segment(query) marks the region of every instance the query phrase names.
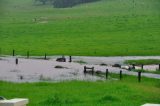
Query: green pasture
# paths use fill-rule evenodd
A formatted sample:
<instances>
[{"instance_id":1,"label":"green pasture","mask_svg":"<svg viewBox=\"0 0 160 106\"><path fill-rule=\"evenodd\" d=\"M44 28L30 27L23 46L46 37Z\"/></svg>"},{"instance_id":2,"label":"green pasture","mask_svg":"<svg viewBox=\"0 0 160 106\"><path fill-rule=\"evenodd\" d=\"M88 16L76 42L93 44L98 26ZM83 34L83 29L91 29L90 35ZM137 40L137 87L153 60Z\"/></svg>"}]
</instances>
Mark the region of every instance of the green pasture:
<instances>
[{"instance_id":1,"label":"green pasture","mask_svg":"<svg viewBox=\"0 0 160 106\"><path fill-rule=\"evenodd\" d=\"M10 55L15 48L17 54L22 55L26 55L27 50L31 52L31 55L44 55L45 52L49 55L76 55L99 56L113 56L144 55L160 55L160 0L102 0L97 2L84 4L76 6L72 8L61 8L59 9L55 8L51 5L35 5L32 0L1 0L0 23L0 54Z\"/></svg>"},{"instance_id":2,"label":"green pasture","mask_svg":"<svg viewBox=\"0 0 160 106\"><path fill-rule=\"evenodd\" d=\"M84 82L79 81L75 81L51 83L47 82L31 83L16 83L4 82L0 81L0 95L5 97L8 99L17 97L20 98L28 98L30 102L28 106L81 106L132 106L139 106L146 103L155 103L160 104L160 80L156 79L142 78L142 80L139 84L136 77L131 76L123 75L123 79L121 81L119 80L114 80L100 81L92 82L82 81ZM118 78L118 75L114 75L114 78Z\"/></svg>"}]
</instances>

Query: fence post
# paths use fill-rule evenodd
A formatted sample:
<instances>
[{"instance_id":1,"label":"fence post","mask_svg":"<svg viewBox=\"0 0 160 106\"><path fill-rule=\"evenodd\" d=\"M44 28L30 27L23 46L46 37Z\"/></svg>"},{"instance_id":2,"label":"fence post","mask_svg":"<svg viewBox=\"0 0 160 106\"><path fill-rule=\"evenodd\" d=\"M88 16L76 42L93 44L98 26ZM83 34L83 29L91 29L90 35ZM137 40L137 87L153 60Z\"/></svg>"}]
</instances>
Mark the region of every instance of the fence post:
<instances>
[{"instance_id":1,"label":"fence post","mask_svg":"<svg viewBox=\"0 0 160 106\"><path fill-rule=\"evenodd\" d=\"M63 56L62 54L62 58L65 58L64 54Z\"/></svg>"},{"instance_id":2,"label":"fence post","mask_svg":"<svg viewBox=\"0 0 160 106\"><path fill-rule=\"evenodd\" d=\"M135 68L135 64L132 64L133 68L134 70Z\"/></svg>"},{"instance_id":3,"label":"fence post","mask_svg":"<svg viewBox=\"0 0 160 106\"><path fill-rule=\"evenodd\" d=\"M120 81L122 78L122 70L120 70Z\"/></svg>"},{"instance_id":4,"label":"fence post","mask_svg":"<svg viewBox=\"0 0 160 106\"><path fill-rule=\"evenodd\" d=\"M84 73L86 73L86 66L84 66Z\"/></svg>"},{"instance_id":5,"label":"fence post","mask_svg":"<svg viewBox=\"0 0 160 106\"><path fill-rule=\"evenodd\" d=\"M29 58L29 51L27 51L27 58Z\"/></svg>"},{"instance_id":6,"label":"fence post","mask_svg":"<svg viewBox=\"0 0 160 106\"><path fill-rule=\"evenodd\" d=\"M138 75L138 82L141 82L141 72L139 70Z\"/></svg>"},{"instance_id":7,"label":"fence post","mask_svg":"<svg viewBox=\"0 0 160 106\"><path fill-rule=\"evenodd\" d=\"M18 65L18 59L17 57L15 61L16 65Z\"/></svg>"},{"instance_id":8,"label":"fence post","mask_svg":"<svg viewBox=\"0 0 160 106\"><path fill-rule=\"evenodd\" d=\"M23 80L23 76L21 74L20 79L21 80Z\"/></svg>"},{"instance_id":9,"label":"fence post","mask_svg":"<svg viewBox=\"0 0 160 106\"><path fill-rule=\"evenodd\" d=\"M46 60L47 58L46 52L45 55L44 59Z\"/></svg>"},{"instance_id":10,"label":"fence post","mask_svg":"<svg viewBox=\"0 0 160 106\"><path fill-rule=\"evenodd\" d=\"M92 67L92 76L94 73L94 67Z\"/></svg>"},{"instance_id":11,"label":"fence post","mask_svg":"<svg viewBox=\"0 0 160 106\"><path fill-rule=\"evenodd\" d=\"M141 68L143 71L143 66L144 66L142 63Z\"/></svg>"},{"instance_id":12,"label":"fence post","mask_svg":"<svg viewBox=\"0 0 160 106\"><path fill-rule=\"evenodd\" d=\"M160 70L160 63L159 65L159 72Z\"/></svg>"},{"instance_id":13,"label":"fence post","mask_svg":"<svg viewBox=\"0 0 160 106\"><path fill-rule=\"evenodd\" d=\"M66 59L64 55L62 55L63 62L66 62Z\"/></svg>"},{"instance_id":14,"label":"fence post","mask_svg":"<svg viewBox=\"0 0 160 106\"><path fill-rule=\"evenodd\" d=\"M72 62L72 56L69 56L69 62Z\"/></svg>"},{"instance_id":15,"label":"fence post","mask_svg":"<svg viewBox=\"0 0 160 106\"><path fill-rule=\"evenodd\" d=\"M108 73L109 73L107 68L106 71L106 79L108 79Z\"/></svg>"},{"instance_id":16,"label":"fence post","mask_svg":"<svg viewBox=\"0 0 160 106\"><path fill-rule=\"evenodd\" d=\"M15 50L13 48L13 54L11 55L15 56Z\"/></svg>"}]
</instances>

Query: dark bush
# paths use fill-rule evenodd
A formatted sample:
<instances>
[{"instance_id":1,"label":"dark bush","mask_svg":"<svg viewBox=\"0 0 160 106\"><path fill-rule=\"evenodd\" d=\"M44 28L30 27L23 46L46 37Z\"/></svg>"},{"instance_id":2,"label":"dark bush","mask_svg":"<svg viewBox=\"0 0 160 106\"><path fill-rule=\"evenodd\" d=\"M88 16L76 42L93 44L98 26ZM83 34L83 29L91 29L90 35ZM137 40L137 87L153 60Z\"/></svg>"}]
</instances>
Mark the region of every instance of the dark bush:
<instances>
[{"instance_id":1,"label":"dark bush","mask_svg":"<svg viewBox=\"0 0 160 106\"><path fill-rule=\"evenodd\" d=\"M54 0L53 4L55 8L63 8L72 7L79 4L93 2L98 1L100 0Z\"/></svg>"}]
</instances>

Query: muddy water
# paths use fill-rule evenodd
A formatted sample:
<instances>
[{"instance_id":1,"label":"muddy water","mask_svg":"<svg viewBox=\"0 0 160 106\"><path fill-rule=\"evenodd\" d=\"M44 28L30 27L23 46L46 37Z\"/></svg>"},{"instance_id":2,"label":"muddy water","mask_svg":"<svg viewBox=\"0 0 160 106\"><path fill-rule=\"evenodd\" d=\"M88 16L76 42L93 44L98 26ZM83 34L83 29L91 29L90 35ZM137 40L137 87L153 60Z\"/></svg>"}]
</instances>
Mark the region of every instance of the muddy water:
<instances>
[{"instance_id":1,"label":"muddy water","mask_svg":"<svg viewBox=\"0 0 160 106\"><path fill-rule=\"evenodd\" d=\"M133 56L129 57L83 57L75 56L73 57L73 61L82 61L87 63L83 64L82 64L75 62L70 63L70 62L56 62L56 58L61 56L51 56L49 60L39 59L34 59L37 58L44 58L42 57L33 57L29 59L25 59L24 57L19 57L19 63L17 66L15 63L15 58L17 57L10 57L6 56L8 57L0 57L0 80L10 81L17 82L28 82L47 81L53 81L58 82L56 81L76 80L85 80L94 81L99 80L103 80L105 79L97 76L88 75L90 74L84 75L83 70L84 66L86 65L89 67L95 67L95 70L99 70L103 72L107 69L112 72L115 73L119 73L120 70L122 70L124 74L133 75L137 75L137 73L135 72L131 72L126 70L113 67L110 66L113 64L117 64L115 63L124 64L122 63L126 60L135 59L160 59L160 56L152 57L154 56L136 57ZM155 70L159 67L156 65L148 65L143 67L145 68L143 69L150 70ZM160 75L148 74L147 72L144 76L153 78L157 78L160 79ZM101 62L102 63L108 64L108 66L100 66ZM60 69L59 68L55 68L55 66L60 66L64 67ZM68 57L67 60L68 61Z\"/></svg>"},{"instance_id":2,"label":"muddy water","mask_svg":"<svg viewBox=\"0 0 160 106\"><path fill-rule=\"evenodd\" d=\"M83 70L84 65L82 65L78 63L72 63L66 62L64 63L56 62L55 59L45 60L35 59L31 59L19 58L19 63L17 66L15 63L15 58L11 57L2 57L0 61L0 80L10 81L19 82L26 82L45 81L54 81L73 80L89 80L93 81L97 80L101 80L102 78L95 76L88 75L84 75ZM54 67L57 66L62 66L65 68L59 69Z\"/></svg>"}]
</instances>

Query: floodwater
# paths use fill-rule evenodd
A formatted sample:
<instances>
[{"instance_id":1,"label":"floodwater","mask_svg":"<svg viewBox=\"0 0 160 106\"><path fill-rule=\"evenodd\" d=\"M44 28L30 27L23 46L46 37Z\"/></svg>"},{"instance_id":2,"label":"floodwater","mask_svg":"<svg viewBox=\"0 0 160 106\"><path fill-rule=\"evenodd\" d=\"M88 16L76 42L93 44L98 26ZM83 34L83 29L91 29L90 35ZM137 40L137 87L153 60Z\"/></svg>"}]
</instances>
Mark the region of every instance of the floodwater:
<instances>
[{"instance_id":1,"label":"floodwater","mask_svg":"<svg viewBox=\"0 0 160 106\"><path fill-rule=\"evenodd\" d=\"M56 60L54 59L47 60L37 59L31 59L19 58L19 61L17 65L15 63L15 58L13 57L5 57L0 59L0 80L10 81L17 82L28 82L47 81L55 81L74 80L88 80L93 81L98 80L102 80L102 78L95 76L94 76L87 74L85 75L83 72L83 67L85 66L78 63L60 62L56 62ZM64 68L55 68L55 66L61 66Z\"/></svg>"},{"instance_id":2,"label":"floodwater","mask_svg":"<svg viewBox=\"0 0 160 106\"><path fill-rule=\"evenodd\" d=\"M73 59L74 62L69 63L67 58L67 62L58 62L57 63L56 58L61 56L56 56L50 57L50 59L49 60L39 59L35 59L35 57L28 59L21 57L18 58L19 61L17 65L16 65L15 61L16 57L12 57L6 56L8 57L0 57L0 80L16 82L30 82L47 81L51 81L58 82L56 81L76 80L95 81L100 80L104 80L105 78L103 77L93 76L89 74L84 74L83 70L85 65L89 67L95 67L95 70L99 70L103 72L105 72L107 68L108 70L114 73L119 73L120 70L119 68L111 67L112 64L118 63L123 64L124 61L128 59L135 59L135 57L84 57L74 56ZM148 64L148 66L144 66L144 69L155 70L159 67L156 65L149 66ZM121 69L123 72L123 73L131 75L137 75L137 73L128 71L123 69ZM148 77L152 76L150 77L160 78L160 76L148 74L143 74L146 75ZM160 57L145 57L145 59L160 59ZM107 66L101 66L102 62L103 63L107 64ZM54 68L57 66L61 66L63 68ZM142 59L142 57L136 57L136 59ZM77 63L76 61L81 61L82 63ZM86 62L87 63L84 63L82 62Z\"/></svg>"}]
</instances>

